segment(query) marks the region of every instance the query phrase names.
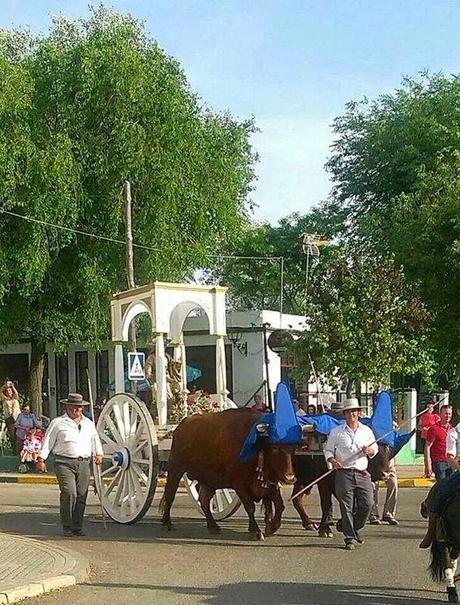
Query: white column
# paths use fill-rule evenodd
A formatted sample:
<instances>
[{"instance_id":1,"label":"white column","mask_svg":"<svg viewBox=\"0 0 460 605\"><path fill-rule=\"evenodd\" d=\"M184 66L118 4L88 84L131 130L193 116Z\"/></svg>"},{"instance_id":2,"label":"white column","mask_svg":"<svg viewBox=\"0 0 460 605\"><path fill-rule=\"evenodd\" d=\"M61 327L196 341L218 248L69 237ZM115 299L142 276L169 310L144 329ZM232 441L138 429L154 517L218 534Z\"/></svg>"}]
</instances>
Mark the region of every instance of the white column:
<instances>
[{"instance_id":1,"label":"white column","mask_svg":"<svg viewBox=\"0 0 460 605\"><path fill-rule=\"evenodd\" d=\"M166 362L167 364L164 345L164 337L163 333L157 333L155 338L156 384L156 400L158 416L158 422L159 426L165 426L167 423L167 395L166 372Z\"/></svg>"},{"instance_id":2,"label":"white column","mask_svg":"<svg viewBox=\"0 0 460 605\"><path fill-rule=\"evenodd\" d=\"M181 389L188 394L187 385L187 376L186 353L186 348L183 340L180 344L180 348L181 370Z\"/></svg>"},{"instance_id":3,"label":"white column","mask_svg":"<svg viewBox=\"0 0 460 605\"><path fill-rule=\"evenodd\" d=\"M228 392L226 386L226 371L225 348L224 336L218 335L216 342L216 389L219 401L220 408L221 410L226 409Z\"/></svg>"},{"instance_id":4,"label":"white column","mask_svg":"<svg viewBox=\"0 0 460 605\"><path fill-rule=\"evenodd\" d=\"M124 368L123 345L121 342L116 342L114 347L115 351L115 366L114 370L115 376L115 393L123 393L125 389L124 386Z\"/></svg>"},{"instance_id":5,"label":"white column","mask_svg":"<svg viewBox=\"0 0 460 605\"><path fill-rule=\"evenodd\" d=\"M405 407L405 419L411 418L410 426L402 430L405 432L409 430L411 431L416 429L417 423L417 418L415 417L417 413L417 392L415 388L411 388L404 391ZM414 434L410 441L410 449L413 456L415 459L416 445L416 435Z\"/></svg>"},{"instance_id":6,"label":"white column","mask_svg":"<svg viewBox=\"0 0 460 605\"><path fill-rule=\"evenodd\" d=\"M180 372L181 376L180 381L180 391L182 403L184 410L185 414L187 414L188 408L187 401L187 397L189 393L187 386L186 356L186 352L185 345L182 338L179 342L174 344L174 361L180 362Z\"/></svg>"}]
</instances>

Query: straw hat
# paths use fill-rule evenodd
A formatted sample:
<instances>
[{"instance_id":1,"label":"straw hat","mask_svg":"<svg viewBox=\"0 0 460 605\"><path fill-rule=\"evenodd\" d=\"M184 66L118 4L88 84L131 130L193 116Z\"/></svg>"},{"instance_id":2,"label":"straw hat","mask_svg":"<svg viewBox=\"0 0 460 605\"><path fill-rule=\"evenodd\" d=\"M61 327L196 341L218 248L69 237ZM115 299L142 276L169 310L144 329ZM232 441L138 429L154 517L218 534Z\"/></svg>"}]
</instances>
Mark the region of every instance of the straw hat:
<instances>
[{"instance_id":1,"label":"straw hat","mask_svg":"<svg viewBox=\"0 0 460 605\"><path fill-rule=\"evenodd\" d=\"M357 410L361 409L360 403L359 402L357 398L351 398L343 400L343 404L342 411L344 412L352 410Z\"/></svg>"},{"instance_id":2,"label":"straw hat","mask_svg":"<svg viewBox=\"0 0 460 605\"><path fill-rule=\"evenodd\" d=\"M85 406L90 405L88 401L83 400L83 396L81 394L77 393L69 393L66 399L59 400L61 404L66 405Z\"/></svg>"}]
</instances>

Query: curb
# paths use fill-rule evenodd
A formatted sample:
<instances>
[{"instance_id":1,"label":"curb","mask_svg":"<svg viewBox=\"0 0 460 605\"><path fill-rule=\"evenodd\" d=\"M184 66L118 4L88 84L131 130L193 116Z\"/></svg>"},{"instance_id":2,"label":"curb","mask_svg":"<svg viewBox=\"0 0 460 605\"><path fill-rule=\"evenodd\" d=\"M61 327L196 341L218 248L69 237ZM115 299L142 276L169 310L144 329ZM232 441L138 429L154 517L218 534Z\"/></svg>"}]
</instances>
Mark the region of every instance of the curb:
<instances>
[{"instance_id":1,"label":"curb","mask_svg":"<svg viewBox=\"0 0 460 605\"><path fill-rule=\"evenodd\" d=\"M50 551L65 559L66 563L62 573L33 581L16 587L4 589L0 588L0 605L7 605L31 597L35 597L56 590L72 586L87 581L90 574L90 567L88 559L79 553L56 546L50 547L45 547L39 542L31 538L26 538L18 536L10 536L17 540L22 540L28 543L32 542L36 549L40 551Z\"/></svg>"},{"instance_id":2,"label":"curb","mask_svg":"<svg viewBox=\"0 0 460 605\"><path fill-rule=\"evenodd\" d=\"M46 485L44 484L59 485L56 476L51 474L39 475L29 474L19 475L11 473L2 473L0 476L0 483L30 484L37 484ZM160 476L157 481L157 487L163 487L166 485L166 479ZM93 485L93 479L91 479L91 485Z\"/></svg>"},{"instance_id":3,"label":"curb","mask_svg":"<svg viewBox=\"0 0 460 605\"><path fill-rule=\"evenodd\" d=\"M53 475L37 475L29 474L19 475L7 473L0 474L0 483L33 484L46 484L57 485L58 483L57 478ZM411 478L398 478L398 488L412 487L419 488L429 488L434 484L434 480L417 477ZM163 477L159 477L157 481L157 487L165 487L166 483L166 479ZM385 487L386 483L382 481L378 483L380 487Z\"/></svg>"}]
</instances>

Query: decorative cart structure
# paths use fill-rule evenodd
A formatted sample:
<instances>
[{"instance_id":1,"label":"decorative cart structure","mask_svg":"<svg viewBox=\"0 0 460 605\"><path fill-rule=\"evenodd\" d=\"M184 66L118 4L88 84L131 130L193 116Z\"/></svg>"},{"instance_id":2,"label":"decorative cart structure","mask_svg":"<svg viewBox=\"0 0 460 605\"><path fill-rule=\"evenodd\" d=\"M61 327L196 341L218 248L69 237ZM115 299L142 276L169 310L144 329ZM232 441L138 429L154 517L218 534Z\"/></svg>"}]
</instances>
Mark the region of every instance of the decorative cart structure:
<instances>
[{"instance_id":1,"label":"decorative cart structure","mask_svg":"<svg viewBox=\"0 0 460 605\"><path fill-rule=\"evenodd\" d=\"M174 426L168 424L167 373L167 356L165 350L165 338L173 348L174 361L181 363L179 395L187 414L186 350L183 338L183 326L188 315L198 308L206 314L209 322L209 333L216 338L216 393L211 396L220 410L237 406L229 400L226 384L225 339L226 332L225 297L227 288L196 285L157 282L115 294L111 303L112 337L115 347L115 395L108 400L101 413L97 425L104 451L104 463L101 473L95 472L96 485L104 511L117 523L133 524L144 516L152 503L157 483L159 456L167 457L171 444L170 436ZM157 426L144 402L134 395L124 392L124 364L123 343L128 341L129 325L136 316L146 312L150 314L155 345L155 378L154 397L157 413ZM216 491L212 504L212 511L216 520L222 520L234 514L241 503L234 491L227 489ZM199 486L184 475L186 488L201 512L198 500Z\"/></svg>"}]
</instances>

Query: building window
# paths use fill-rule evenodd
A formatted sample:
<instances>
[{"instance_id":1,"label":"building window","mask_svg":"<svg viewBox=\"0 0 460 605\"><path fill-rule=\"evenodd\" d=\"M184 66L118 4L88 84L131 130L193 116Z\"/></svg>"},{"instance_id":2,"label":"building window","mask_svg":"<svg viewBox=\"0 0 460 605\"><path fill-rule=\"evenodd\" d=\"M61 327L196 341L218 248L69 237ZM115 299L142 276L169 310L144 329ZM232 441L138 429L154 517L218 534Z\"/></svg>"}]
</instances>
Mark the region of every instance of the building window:
<instances>
[{"instance_id":1,"label":"building window","mask_svg":"<svg viewBox=\"0 0 460 605\"><path fill-rule=\"evenodd\" d=\"M104 395L108 392L109 378L109 356L107 350L103 350L96 353L96 379L97 397L100 397Z\"/></svg>"},{"instance_id":2,"label":"building window","mask_svg":"<svg viewBox=\"0 0 460 605\"><path fill-rule=\"evenodd\" d=\"M27 353L23 354L22 353L18 354L10 353L12 354L0 354L0 386L4 384L7 379L13 381L16 385L20 394L22 394L28 390L29 386L29 357Z\"/></svg>"},{"instance_id":3,"label":"building window","mask_svg":"<svg viewBox=\"0 0 460 605\"><path fill-rule=\"evenodd\" d=\"M88 351L77 351L75 354L76 387L78 393L82 394L83 398L88 401L89 399L89 393L87 371L89 369L88 356Z\"/></svg>"},{"instance_id":4,"label":"building window","mask_svg":"<svg viewBox=\"0 0 460 605\"><path fill-rule=\"evenodd\" d=\"M57 402L67 397L69 390L68 362L68 357L67 353L63 355L55 355L55 361L56 383ZM61 414L60 408L58 403L58 414Z\"/></svg>"}]
</instances>

